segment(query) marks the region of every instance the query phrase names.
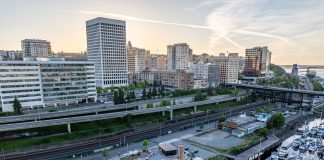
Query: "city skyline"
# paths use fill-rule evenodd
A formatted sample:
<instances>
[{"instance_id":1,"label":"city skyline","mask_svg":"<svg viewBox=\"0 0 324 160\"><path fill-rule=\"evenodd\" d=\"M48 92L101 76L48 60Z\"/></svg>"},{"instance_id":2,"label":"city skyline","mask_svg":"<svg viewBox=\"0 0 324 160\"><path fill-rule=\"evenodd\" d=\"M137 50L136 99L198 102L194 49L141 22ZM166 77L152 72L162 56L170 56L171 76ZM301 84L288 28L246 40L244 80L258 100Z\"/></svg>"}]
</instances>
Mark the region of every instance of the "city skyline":
<instances>
[{"instance_id":1,"label":"city skyline","mask_svg":"<svg viewBox=\"0 0 324 160\"><path fill-rule=\"evenodd\" d=\"M0 50L20 50L20 40L27 38L45 39L51 42L53 51L77 52L86 51L86 38L85 21L98 17L102 17L125 20L127 41L131 40L134 46L147 49L152 53L167 54L167 45L177 43L188 43L193 50L193 54L207 53L211 55L217 55L221 52L237 52L245 56L245 49L257 46L268 46L273 53L272 62L276 64L316 64L323 65L324 54L321 52L324 32L324 19L320 16L323 12L324 3L320 1L289 2L280 0L272 1L265 0L259 1L249 0L227 1L200 1L196 0L182 1L139 1L135 2L124 0L116 2L112 1L43 1L34 3L16 0L9 1L3 0L0 4L2 12L11 14L0 14L0 20L5 24L11 24L2 26L0 42Z\"/></svg>"}]
</instances>

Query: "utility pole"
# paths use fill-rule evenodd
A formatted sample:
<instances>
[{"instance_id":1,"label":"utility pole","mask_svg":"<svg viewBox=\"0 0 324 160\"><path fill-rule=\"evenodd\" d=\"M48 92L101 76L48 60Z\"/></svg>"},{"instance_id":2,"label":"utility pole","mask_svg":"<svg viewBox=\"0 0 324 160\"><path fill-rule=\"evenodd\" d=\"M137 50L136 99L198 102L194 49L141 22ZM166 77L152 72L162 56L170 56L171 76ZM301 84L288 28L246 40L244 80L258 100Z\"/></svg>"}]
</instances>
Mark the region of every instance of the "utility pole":
<instances>
[{"instance_id":1,"label":"utility pole","mask_svg":"<svg viewBox=\"0 0 324 160\"><path fill-rule=\"evenodd\" d=\"M4 149L2 147L2 153L3 157L2 155L3 159L4 160L5 160Z\"/></svg>"}]
</instances>

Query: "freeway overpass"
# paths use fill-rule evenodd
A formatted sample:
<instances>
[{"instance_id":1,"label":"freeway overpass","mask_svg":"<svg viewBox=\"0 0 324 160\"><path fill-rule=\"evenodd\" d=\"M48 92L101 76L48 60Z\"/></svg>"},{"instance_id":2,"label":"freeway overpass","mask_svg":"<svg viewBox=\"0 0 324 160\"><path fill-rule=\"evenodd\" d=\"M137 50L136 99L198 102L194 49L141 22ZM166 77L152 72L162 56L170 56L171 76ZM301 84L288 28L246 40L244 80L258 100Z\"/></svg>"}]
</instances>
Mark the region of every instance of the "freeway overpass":
<instances>
[{"instance_id":1,"label":"freeway overpass","mask_svg":"<svg viewBox=\"0 0 324 160\"><path fill-rule=\"evenodd\" d=\"M259 90L274 91L284 92L295 93L305 94L313 96L324 96L324 92L316 91L305 90L295 89L282 88L278 87L266 86L258 85L242 84L232 83L228 83L224 85L226 86L230 86L242 88L255 89Z\"/></svg>"},{"instance_id":2,"label":"freeway overpass","mask_svg":"<svg viewBox=\"0 0 324 160\"><path fill-rule=\"evenodd\" d=\"M314 97L319 96L323 97L324 96L324 92L306 90L296 89L292 89L276 87L268 86L255 85L245 84L228 83L224 86L230 87L234 87L248 89L252 89L252 97L256 97L256 95L265 97L269 98L273 102L278 102L276 101L282 102L282 105L287 104L295 103L299 104L300 107L305 107L303 104L306 104L306 109L310 109L312 106Z\"/></svg>"},{"instance_id":3,"label":"freeway overpass","mask_svg":"<svg viewBox=\"0 0 324 160\"><path fill-rule=\"evenodd\" d=\"M179 104L172 106L163 107L149 108L137 110L134 110L118 112L99 114L93 115L79 116L75 117L61 118L45 120L27 122L23 122L8 124L4 124L0 125L0 132L17 130L34 128L51 126L60 125L65 125L66 123L68 131L71 132L70 124L73 123L87 122L92 121L122 117L126 116L128 114L137 115L153 113L162 112L162 113L166 112L170 112L170 118L172 121L173 115L173 110L181 109L185 108L194 107L196 111L196 108L198 106L216 103L232 100L236 100L237 98L238 97L234 97L228 95L224 96L218 96L208 100L196 102L194 102Z\"/></svg>"},{"instance_id":4,"label":"freeway overpass","mask_svg":"<svg viewBox=\"0 0 324 160\"><path fill-rule=\"evenodd\" d=\"M170 98L157 99L153 100L143 101L139 101L126 104L120 104L111 106L107 106L107 108L105 104L102 104L90 105L86 107L76 108L75 108L68 110L63 110L55 112L44 112L29 114L16 116L12 116L0 117L0 124L13 123L17 122L30 121L37 121L43 119L51 119L55 118L73 116L89 114L97 114L101 112L105 112L117 110L123 110L132 109L138 106L147 104L148 103L156 103L161 101L164 100L172 101L176 99L183 98L187 98L192 97L192 95L188 96L185 96Z\"/></svg>"}]
</instances>

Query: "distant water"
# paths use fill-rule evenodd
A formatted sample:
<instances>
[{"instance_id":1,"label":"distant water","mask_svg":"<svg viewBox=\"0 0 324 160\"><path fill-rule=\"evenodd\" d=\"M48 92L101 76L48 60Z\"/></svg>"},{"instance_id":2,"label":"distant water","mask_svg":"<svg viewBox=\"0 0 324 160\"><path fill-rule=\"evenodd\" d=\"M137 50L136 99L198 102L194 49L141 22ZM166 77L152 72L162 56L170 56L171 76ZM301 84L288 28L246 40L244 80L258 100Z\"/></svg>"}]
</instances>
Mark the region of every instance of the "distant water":
<instances>
[{"instance_id":1,"label":"distant water","mask_svg":"<svg viewBox=\"0 0 324 160\"><path fill-rule=\"evenodd\" d=\"M317 75L318 76L324 78L324 69L320 69L313 68L309 70L313 70L316 71ZM299 69L299 75L305 75L307 70L308 69ZM287 67L284 68L287 73L291 73L292 69L293 68L285 68Z\"/></svg>"}]
</instances>

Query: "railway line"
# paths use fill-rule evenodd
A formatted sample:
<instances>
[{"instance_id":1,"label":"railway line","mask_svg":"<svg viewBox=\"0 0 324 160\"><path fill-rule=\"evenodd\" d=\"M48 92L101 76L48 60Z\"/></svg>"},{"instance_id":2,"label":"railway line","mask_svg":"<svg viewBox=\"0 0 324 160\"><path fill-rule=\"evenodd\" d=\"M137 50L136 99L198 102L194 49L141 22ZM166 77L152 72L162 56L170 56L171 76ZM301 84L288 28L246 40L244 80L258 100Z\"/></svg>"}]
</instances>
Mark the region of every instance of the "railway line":
<instances>
[{"instance_id":1,"label":"railway line","mask_svg":"<svg viewBox=\"0 0 324 160\"><path fill-rule=\"evenodd\" d=\"M146 138L151 138L156 136L159 134L164 134L169 131L176 130L180 129L181 127L194 125L199 124L202 122L215 121L219 116L224 114L229 115L227 114L235 115L239 114L244 111L251 110L268 103L264 101L248 105L244 105L223 109L207 114L205 112L192 115L188 116L184 119L177 119L166 123L161 125L155 125L145 130L129 130L125 132L116 134L99 137L76 143L59 146L40 149L38 150L15 153L10 153L2 155L2 159L9 160L22 160L31 159L35 160L46 159L56 159L63 158L70 155L82 153L91 151L95 149L101 148L104 146L110 146L119 144L123 145L134 142L140 141Z\"/></svg>"}]
</instances>

